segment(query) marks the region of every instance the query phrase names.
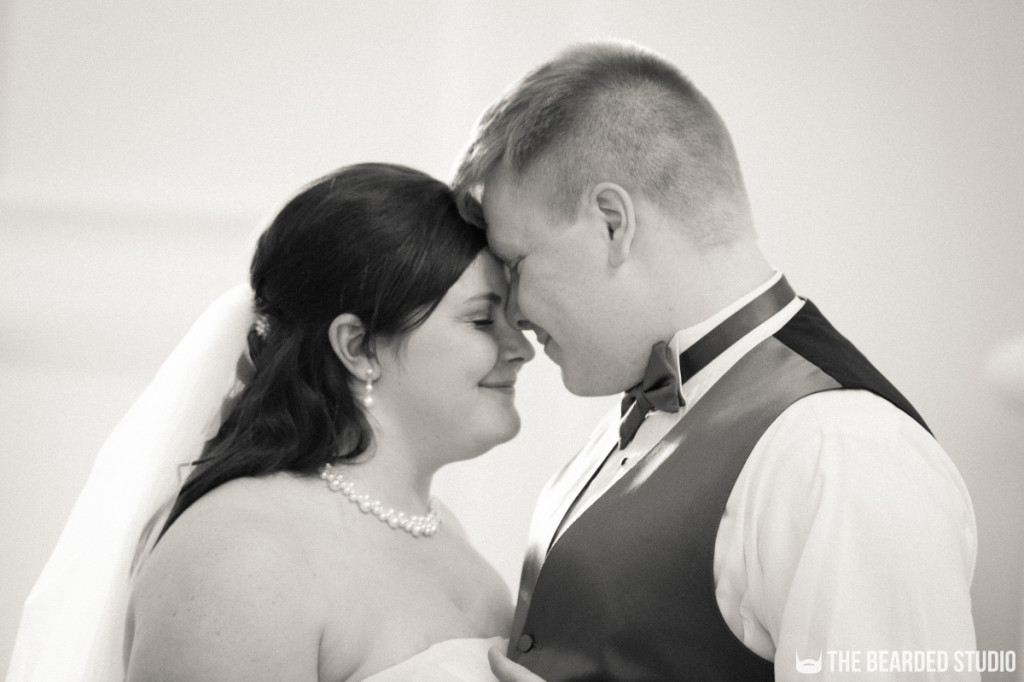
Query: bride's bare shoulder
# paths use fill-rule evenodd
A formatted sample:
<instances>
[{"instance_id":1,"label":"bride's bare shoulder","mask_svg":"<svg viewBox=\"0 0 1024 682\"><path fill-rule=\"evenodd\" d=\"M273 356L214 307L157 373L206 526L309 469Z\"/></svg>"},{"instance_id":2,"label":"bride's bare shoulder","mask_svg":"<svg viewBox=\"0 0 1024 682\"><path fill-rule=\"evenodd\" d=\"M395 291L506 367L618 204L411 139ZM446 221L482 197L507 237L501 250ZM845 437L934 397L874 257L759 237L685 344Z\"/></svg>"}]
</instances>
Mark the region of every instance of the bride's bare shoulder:
<instances>
[{"instance_id":1,"label":"bride's bare shoulder","mask_svg":"<svg viewBox=\"0 0 1024 682\"><path fill-rule=\"evenodd\" d=\"M143 563L136 580L136 592L154 581L166 587L168 576L180 576L175 585L189 581L207 582L230 578L233 585L244 586L250 581L267 580L269 576L294 576L297 580L307 571L308 557L302 546L309 544L308 531L316 525L316 515L323 512L309 496L310 480L288 474L276 474L268 477L237 479L224 484L203 496L185 511L167 531ZM258 566L260 571L249 571Z\"/></svg>"},{"instance_id":2,"label":"bride's bare shoulder","mask_svg":"<svg viewBox=\"0 0 1024 682\"><path fill-rule=\"evenodd\" d=\"M316 673L318 640L326 617L311 585L317 584L316 567L309 561L301 531L296 531L296 521L309 505L303 502L302 482L279 476L268 479L244 479L223 485L197 501L170 528L143 563L133 585L129 615L131 669L143 673L169 664L194 666L196 673L211 674L229 665L250 665L239 660L260 661L263 668L282 674L276 679L302 679L296 666L311 665Z\"/></svg>"}]
</instances>

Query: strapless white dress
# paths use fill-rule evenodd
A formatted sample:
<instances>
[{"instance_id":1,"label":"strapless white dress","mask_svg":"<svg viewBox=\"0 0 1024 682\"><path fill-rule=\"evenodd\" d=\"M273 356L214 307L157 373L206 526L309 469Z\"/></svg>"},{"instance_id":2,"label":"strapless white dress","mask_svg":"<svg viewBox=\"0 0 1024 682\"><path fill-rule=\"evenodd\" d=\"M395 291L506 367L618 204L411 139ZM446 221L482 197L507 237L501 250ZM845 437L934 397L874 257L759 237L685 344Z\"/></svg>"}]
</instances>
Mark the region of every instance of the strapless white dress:
<instances>
[{"instance_id":1,"label":"strapless white dress","mask_svg":"<svg viewBox=\"0 0 1024 682\"><path fill-rule=\"evenodd\" d=\"M409 659L366 678L365 682L497 682L490 669L487 657L487 650L496 645L502 652L506 649L508 640L499 636L487 639L474 638L448 640L437 643Z\"/></svg>"}]
</instances>

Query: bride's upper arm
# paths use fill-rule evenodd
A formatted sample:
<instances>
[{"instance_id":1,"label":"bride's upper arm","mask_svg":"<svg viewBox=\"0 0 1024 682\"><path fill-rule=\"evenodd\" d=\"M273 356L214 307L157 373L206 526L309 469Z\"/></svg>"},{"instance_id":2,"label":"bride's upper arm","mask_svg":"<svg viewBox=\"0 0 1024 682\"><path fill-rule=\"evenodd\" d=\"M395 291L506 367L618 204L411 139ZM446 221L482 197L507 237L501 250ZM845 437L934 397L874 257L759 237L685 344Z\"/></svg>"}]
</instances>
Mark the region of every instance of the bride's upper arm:
<instances>
[{"instance_id":1,"label":"bride's upper arm","mask_svg":"<svg viewBox=\"0 0 1024 682\"><path fill-rule=\"evenodd\" d=\"M159 543L141 569L133 589L129 614L129 639L128 680L247 680L317 680L319 639L323 628L322 608L310 587L314 582L300 548L294 546L287 533L230 510L196 510L181 517Z\"/></svg>"}]
</instances>

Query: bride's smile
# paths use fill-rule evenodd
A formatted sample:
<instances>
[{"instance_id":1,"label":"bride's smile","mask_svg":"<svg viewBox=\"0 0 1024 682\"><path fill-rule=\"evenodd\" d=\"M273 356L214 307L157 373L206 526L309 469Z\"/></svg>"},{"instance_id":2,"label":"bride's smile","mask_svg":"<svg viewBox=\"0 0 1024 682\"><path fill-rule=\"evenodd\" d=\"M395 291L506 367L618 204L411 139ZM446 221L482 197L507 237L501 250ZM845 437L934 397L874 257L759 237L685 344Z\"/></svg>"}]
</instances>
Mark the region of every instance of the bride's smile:
<instances>
[{"instance_id":1,"label":"bride's smile","mask_svg":"<svg viewBox=\"0 0 1024 682\"><path fill-rule=\"evenodd\" d=\"M499 262L486 250L473 261L422 324L405 337L377 345L381 379L374 386L375 407L370 411L379 426L378 438L391 444L398 435L419 449L432 450L423 456L438 459L437 464L473 457L515 436L521 423L512 399L516 376L522 365L536 354L522 332L511 327L503 312L508 288Z\"/></svg>"}]
</instances>

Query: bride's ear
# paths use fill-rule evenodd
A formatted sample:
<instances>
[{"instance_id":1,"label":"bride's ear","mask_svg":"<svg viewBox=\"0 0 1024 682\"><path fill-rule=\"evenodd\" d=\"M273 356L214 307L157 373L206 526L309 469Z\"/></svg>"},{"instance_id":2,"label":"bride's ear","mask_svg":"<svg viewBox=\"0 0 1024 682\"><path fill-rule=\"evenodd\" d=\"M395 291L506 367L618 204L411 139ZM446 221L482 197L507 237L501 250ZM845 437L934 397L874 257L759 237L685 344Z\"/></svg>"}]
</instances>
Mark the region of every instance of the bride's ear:
<instances>
[{"instance_id":1,"label":"bride's ear","mask_svg":"<svg viewBox=\"0 0 1024 682\"><path fill-rule=\"evenodd\" d=\"M366 330L358 317L350 313L343 313L333 320L328 331L331 346L336 356L354 376L363 377L367 375L367 370L373 368L374 363L365 350Z\"/></svg>"}]
</instances>

